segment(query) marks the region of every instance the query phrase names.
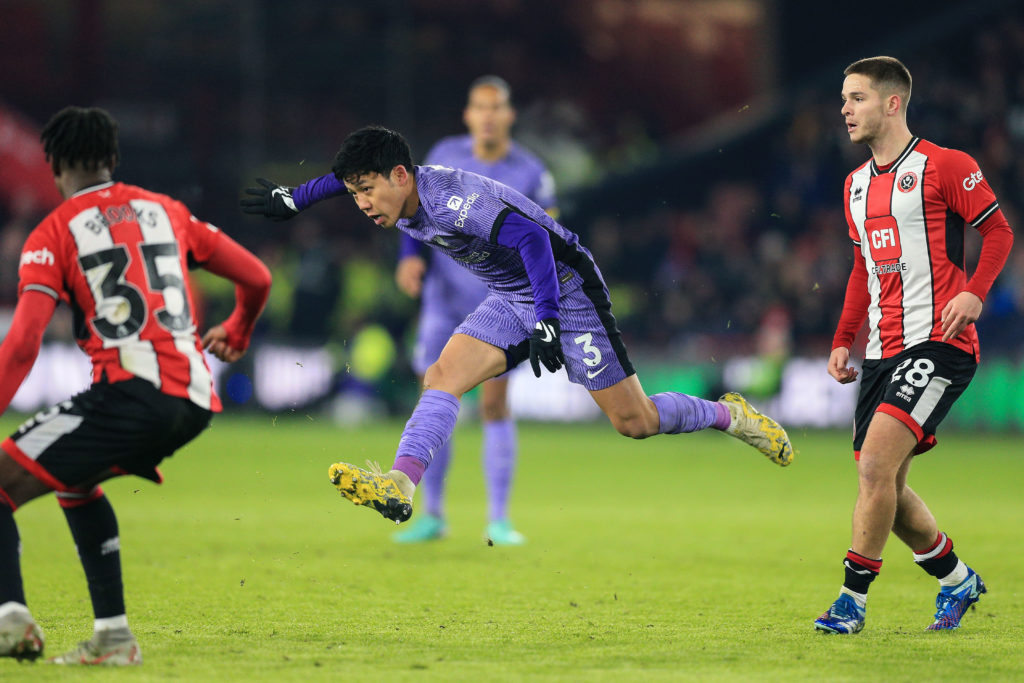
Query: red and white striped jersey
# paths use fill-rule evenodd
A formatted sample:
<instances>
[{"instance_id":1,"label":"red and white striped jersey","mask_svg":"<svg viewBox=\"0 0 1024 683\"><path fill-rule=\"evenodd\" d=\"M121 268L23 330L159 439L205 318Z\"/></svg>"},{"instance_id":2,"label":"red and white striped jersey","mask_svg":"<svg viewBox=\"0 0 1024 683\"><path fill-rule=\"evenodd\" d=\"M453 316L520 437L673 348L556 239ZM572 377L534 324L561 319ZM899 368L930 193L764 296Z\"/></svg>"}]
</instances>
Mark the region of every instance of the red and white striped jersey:
<instances>
[{"instance_id":1,"label":"red and white striped jersey","mask_svg":"<svg viewBox=\"0 0 1024 683\"><path fill-rule=\"evenodd\" d=\"M186 398L204 408L220 412L221 405L197 335L193 301L187 271L189 261L203 263L212 255L221 234L216 227L196 219L180 201L133 186L112 182L86 188L65 201L35 228L26 241L19 269L19 295L26 290L42 291L68 303L72 307L77 342L93 361L93 381L117 382L136 377L149 381L165 394Z\"/></svg>"},{"instance_id":2,"label":"red and white striped jersey","mask_svg":"<svg viewBox=\"0 0 1024 683\"><path fill-rule=\"evenodd\" d=\"M917 344L931 340L940 341L943 337L941 314L948 301L967 288L964 251L965 225L981 230L989 222L1005 222L993 192L973 158L960 151L943 148L916 137L888 168L879 168L873 159L849 174L845 184L845 207L850 237L865 259L867 272L869 336L864 357L870 359L887 358ZM957 337L947 342L978 358L979 344L975 326L971 324Z\"/></svg>"}]
</instances>

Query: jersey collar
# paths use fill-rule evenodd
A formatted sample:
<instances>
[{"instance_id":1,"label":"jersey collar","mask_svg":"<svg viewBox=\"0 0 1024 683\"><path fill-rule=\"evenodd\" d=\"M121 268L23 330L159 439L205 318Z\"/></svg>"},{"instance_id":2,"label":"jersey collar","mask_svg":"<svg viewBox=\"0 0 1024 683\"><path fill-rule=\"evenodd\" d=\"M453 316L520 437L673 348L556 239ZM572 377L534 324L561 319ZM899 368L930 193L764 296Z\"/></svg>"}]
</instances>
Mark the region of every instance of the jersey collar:
<instances>
[{"instance_id":1,"label":"jersey collar","mask_svg":"<svg viewBox=\"0 0 1024 683\"><path fill-rule=\"evenodd\" d=\"M899 166L911 153L920 141L920 137L914 137L908 144L894 162L890 163L887 168L883 170L879 168L873 157L870 162L871 176L873 177L883 173L895 173Z\"/></svg>"},{"instance_id":2,"label":"jersey collar","mask_svg":"<svg viewBox=\"0 0 1024 683\"><path fill-rule=\"evenodd\" d=\"M94 185L88 186L76 192L71 196L72 198L96 191L111 187L116 182L112 181L101 183Z\"/></svg>"}]
</instances>

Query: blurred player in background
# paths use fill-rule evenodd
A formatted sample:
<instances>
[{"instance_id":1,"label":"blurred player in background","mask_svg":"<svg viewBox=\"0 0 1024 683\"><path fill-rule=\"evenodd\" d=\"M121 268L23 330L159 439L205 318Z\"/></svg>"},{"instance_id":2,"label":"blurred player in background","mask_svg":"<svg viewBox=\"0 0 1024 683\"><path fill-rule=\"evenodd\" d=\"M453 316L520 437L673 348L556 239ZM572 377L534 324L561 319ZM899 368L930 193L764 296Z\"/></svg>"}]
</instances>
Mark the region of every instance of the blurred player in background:
<instances>
[{"instance_id":1,"label":"blurred player in background","mask_svg":"<svg viewBox=\"0 0 1024 683\"><path fill-rule=\"evenodd\" d=\"M53 490L62 507L86 575L95 618L93 638L51 661L58 664L140 665L141 652L125 616L117 518L99 483L112 477L131 473L160 483L157 465L199 434L221 408L202 349L207 348L224 362L242 357L270 289L270 273L261 261L218 229L195 218L183 204L169 197L111 180L119 158L116 123L104 109L69 107L54 115L40 136L64 202L40 223L28 237L21 256L17 305L10 329L0 348L0 415L4 411L36 359L45 330L60 300L72 307L76 340L94 363L91 388L33 417L0 445L0 656L34 659L42 654L45 638L27 608L19 561L19 533L12 514L19 506ZM191 290L186 271L193 263L236 283L236 308L229 318L198 338Z\"/></svg>"},{"instance_id":2,"label":"blurred player in background","mask_svg":"<svg viewBox=\"0 0 1024 683\"><path fill-rule=\"evenodd\" d=\"M463 393L529 359L535 376L541 377L541 366L554 373L565 364L569 381L583 385L620 433L635 438L716 428L737 437L780 465L789 465L794 453L785 431L773 420L757 412L739 394L729 393L716 402L674 392L646 396L632 367L611 309L608 290L590 253L572 233L524 195L500 183L467 171L413 165L408 145L398 133L374 125L354 132L345 140L333 166L334 176L321 177L315 188L315 200L350 192L359 208L378 226L397 229L449 256L487 283L488 296L456 329L436 361L425 372L423 393L402 434L392 470L386 473L364 470L342 462L330 467L331 480L345 498L374 508L387 518L401 523L412 515L412 496L434 454L451 438ZM623 477L626 498L643 494L643 477L632 468ZM285 192L277 187L265 195L264 215L275 217L272 194Z\"/></svg>"},{"instance_id":3,"label":"blurred player in background","mask_svg":"<svg viewBox=\"0 0 1024 683\"><path fill-rule=\"evenodd\" d=\"M484 76L471 83L463 118L469 134L442 139L428 154L424 164L467 170L498 181L523 193L556 218L553 178L540 160L510 139L515 116L508 84L497 76ZM453 331L488 295L485 283L443 253L428 254L425 245L402 232L400 258L396 272L396 283L405 294L422 299L413 366L421 381L427 368L436 361ZM481 385L480 412L483 425L483 467L488 493L488 524L485 536L498 545L520 545L526 539L513 528L508 516L508 503L516 459L516 431L507 403L508 376L504 375L486 381ZM419 542L443 537L448 532L443 510L444 486L452 450L451 439L434 454L430 469L425 472L421 485L426 514L417 517L410 528L394 535L397 542ZM292 197L302 197L300 189Z\"/></svg>"},{"instance_id":4,"label":"blurred player in background","mask_svg":"<svg viewBox=\"0 0 1024 683\"><path fill-rule=\"evenodd\" d=\"M1012 231L977 163L964 152L943 148L911 135L906 119L912 79L904 64L888 56L856 61L845 70L842 111L851 141L869 146L873 158L847 176L844 197L849 233L854 245L854 262L828 365L828 373L841 384L854 381L859 373L849 366L850 347L866 318L869 331L855 421L854 446L860 486L853 516L852 543L844 561L845 579L838 600L814 622L818 630L846 634L859 632L864 627L867 590L882 566L882 552L891 531L913 551L915 561L941 584L931 630L957 629L963 614L987 590L981 578L953 552L953 542L938 529L930 509L906 483L912 457L935 446L935 430L974 376L979 356L979 339L974 323L981 314L983 301L1007 258L1013 239ZM981 232L983 241L977 267L969 281L965 274L964 243L967 224Z\"/></svg>"}]
</instances>

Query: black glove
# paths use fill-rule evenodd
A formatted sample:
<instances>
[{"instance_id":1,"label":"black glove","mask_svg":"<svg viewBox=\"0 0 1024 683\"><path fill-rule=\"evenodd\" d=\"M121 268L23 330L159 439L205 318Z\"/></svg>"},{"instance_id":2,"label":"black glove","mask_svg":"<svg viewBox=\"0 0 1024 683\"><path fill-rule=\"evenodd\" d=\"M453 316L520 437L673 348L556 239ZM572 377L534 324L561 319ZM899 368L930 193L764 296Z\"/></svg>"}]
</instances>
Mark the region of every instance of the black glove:
<instances>
[{"instance_id":1,"label":"black glove","mask_svg":"<svg viewBox=\"0 0 1024 683\"><path fill-rule=\"evenodd\" d=\"M264 187L254 187L246 188L245 193L254 196L240 199L241 210L246 213L265 216L275 221L283 221L291 218L299 213L292 197L292 188L278 185L264 178L256 179Z\"/></svg>"},{"instance_id":2,"label":"black glove","mask_svg":"<svg viewBox=\"0 0 1024 683\"><path fill-rule=\"evenodd\" d=\"M556 372L565 362L560 340L560 326L558 318L549 318L536 323L536 327L529 340L529 355L531 366L536 377L541 377L540 363L552 373Z\"/></svg>"}]
</instances>

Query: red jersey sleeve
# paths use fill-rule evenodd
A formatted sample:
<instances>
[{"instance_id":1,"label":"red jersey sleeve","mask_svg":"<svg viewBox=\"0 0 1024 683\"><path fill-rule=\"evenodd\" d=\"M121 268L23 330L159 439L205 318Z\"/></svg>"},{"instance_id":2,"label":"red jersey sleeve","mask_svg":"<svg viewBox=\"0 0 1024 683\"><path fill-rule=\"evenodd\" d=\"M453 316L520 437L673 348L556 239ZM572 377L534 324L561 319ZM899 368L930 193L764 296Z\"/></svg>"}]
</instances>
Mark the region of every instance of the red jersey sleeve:
<instances>
[{"instance_id":1,"label":"red jersey sleeve","mask_svg":"<svg viewBox=\"0 0 1024 683\"><path fill-rule=\"evenodd\" d=\"M944 199L951 210L963 218L966 223L979 230L983 237L982 247L975 272L967 284L966 291L972 292L983 301L1007 259L1013 240L1012 230L1000 208L994 193L981 171L976 161L968 154L955 150L948 150L943 159L939 177Z\"/></svg>"},{"instance_id":2,"label":"red jersey sleeve","mask_svg":"<svg viewBox=\"0 0 1024 683\"><path fill-rule=\"evenodd\" d=\"M26 291L34 290L48 294L58 301L65 297L64 272L67 267L65 254L54 226L54 220L51 216L38 225L30 234L26 241L20 256L18 293L19 297Z\"/></svg>"},{"instance_id":3,"label":"red jersey sleeve","mask_svg":"<svg viewBox=\"0 0 1024 683\"><path fill-rule=\"evenodd\" d=\"M839 320L832 344L832 349L843 347L850 348L858 332L866 319L870 302L870 296L867 285L867 271L866 262L862 252L859 247L854 247L854 261L846 291L843 310Z\"/></svg>"},{"instance_id":4,"label":"red jersey sleeve","mask_svg":"<svg viewBox=\"0 0 1024 683\"><path fill-rule=\"evenodd\" d=\"M186 208L186 214L188 218L187 226L188 250L191 256L191 260L199 264L205 264L216 250L222 234L216 226L201 220L188 213Z\"/></svg>"}]
</instances>

